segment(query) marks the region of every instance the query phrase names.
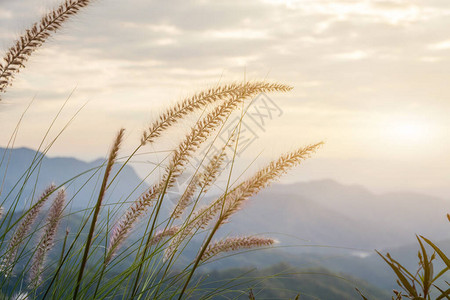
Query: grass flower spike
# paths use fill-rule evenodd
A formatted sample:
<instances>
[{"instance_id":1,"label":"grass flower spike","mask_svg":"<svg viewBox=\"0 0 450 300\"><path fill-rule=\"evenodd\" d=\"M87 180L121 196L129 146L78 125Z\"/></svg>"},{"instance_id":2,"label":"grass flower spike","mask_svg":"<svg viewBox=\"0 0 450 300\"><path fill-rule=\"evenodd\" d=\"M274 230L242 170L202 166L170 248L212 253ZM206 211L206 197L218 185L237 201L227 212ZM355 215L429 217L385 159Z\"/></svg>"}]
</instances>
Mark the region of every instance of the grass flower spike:
<instances>
[{"instance_id":1,"label":"grass flower spike","mask_svg":"<svg viewBox=\"0 0 450 300\"><path fill-rule=\"evenodd\" d=\"M222 199L220 199L219 204L214 204L212 207L219 205L223 200L223 209L220 218L221 222L224 223L228 220L231 215L238 211L246 200L253 196L276 180L290 169L301 163L304 160L310 157L324 143L320 142L320 143L310 145L299 149L281 156L278 160L272 162L267 166L258 171L255 175L243 182Z\"/></svg>"},{"instance_id":2,"label":"grass flower spike","mask_svg":"<svg viewBox=\"0 0 450 300\"><path fill-rule=\"evenodd\" d=\"M245 100L262 92L280 91L282 92L291 90L293 88L286 85L275 83L258 82L254 84L250 84L243 89L237 92L232 94L230 98L226 100L195 125L191 131L179 145L175 151L164 174L159 182L154 185L138 199L136 200L117 223L112 232L108 248L107 263L111 260L117 250L131 231L137 221L154 203L159 194L164 192L173 186L177 177L181 175L193 154L207 139L213 132L237 107L241 103Z\"/></svg>"},{"instance_id":3,"label":"grass flower spike","mask_svg":"<svg viewBox=\"0 0 450 300\"><path fill-rule=\"evenodd\" d=\"M243 249L249 249L253 248L266 246L270 246L276 243L276 240L270 238L258 237L247 236L243 237L231 237L227 238L211 243L207 248L205 252L201 258L201 260L206 260L220 253L240 250Z\"/></svg>"},{"instance_id":4,"label":"grass flower spike","mask_svg":"<svg viewBox=\"0 0 450 300\"><path fill-rule=\"evenodd\" d=\"M51 35L51 33L57 31L70 16L74 15L82 8L88 5L92 1L88 0L66 0L64 3L44 16L40 21L27 30L25 34L19 37L15 43L7 52L3 58L4 62L0 64L0 93L5 91L8 86L11 85L15 74L19 73L20 69L25 67L25 63L34 51L36 51Z\"/></svg>"},{"instance_id":5,"label":"grass flower spike","mask_svg":"<svg viewBox=\"0 0 450 300\"><path fill-rule=\"evenodd\" d=\"M54 240L56 236L57 231L62 215L65 203L65 199L66 195L64 189L61 189L58 193L51 207L44 227L42 233L39 243L33 257L29 275L30 288L33 289L37 288L40 284L42 279L42 271L46 257L48 253L52 248L54 244Z\"/></svg>"},{"instance_id":6,"label":"grass flower spike","mask_svg":"<svg viewBox=\"0 0 450 300\"><path fill-rule=\"evenodd\" d=\"M21 221L14 232L10 240L4 257L2 263L1 268L5 275L5 276L9 276L12 271L13 264L16 259L17 253L20 246L29 232L38 215L48 198L53 193L56 187L52 183L42 194L36 202L26 214Z\"/></svg>"},{"instance_id":7,"label":"grass flower spike","mask_svg":"<svg viewBox=\"0 0 450 300\"><path fill-rule=\"evenodd\" d=\"M167 110L160 116L158 120L152 123L142 135L141 142L143 145L154 142L155 139L160 136L162 132L179 120L196 110L202 109L208 105L218 101L223 101L228 99L231 97L242 93L242 91L251 90L255 88L267 87L267 83L263 81L255 81L257 82L234 83L223 85L203 91L183 100ZM284 86L286 92L291 88Z\"/></svg>"}]
</instances>

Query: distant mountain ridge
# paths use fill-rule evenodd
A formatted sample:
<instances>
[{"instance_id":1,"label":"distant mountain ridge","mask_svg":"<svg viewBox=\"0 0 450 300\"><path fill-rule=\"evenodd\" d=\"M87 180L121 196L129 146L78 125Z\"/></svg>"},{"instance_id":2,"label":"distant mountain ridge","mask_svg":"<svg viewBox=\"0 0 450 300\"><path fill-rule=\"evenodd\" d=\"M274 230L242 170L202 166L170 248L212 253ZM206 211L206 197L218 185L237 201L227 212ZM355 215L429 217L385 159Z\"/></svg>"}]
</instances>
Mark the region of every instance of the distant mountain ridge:
<instances>
[{"instance_id":1,"label":"distant mountain ridge","mask_svg":"<svg viewBox=\"0 0 450 300\"><path fill-rule=\"evenodd\" d=\"M219 232L219 236L232 235L263 234L280 240L279 249L244 254L220 260L206 268L226 268L230 266L267 266L285 261L295 266L304 267L326 267L335 272L344 272L373 282L385 289L391 289L395 283L390 276L390 270L374 253L374 249L380 250L389 248L395 257L408 257L408 265L413 267L416 262L415 257L415 234L422 234L435 241L441 241L447 250L450 246L450 225L445 217L449 201L421 194L404 192L381 194L375 194L359 185L344 185L329 179L315 181L286 184L274 184L251 199ZM98 159L91 162L86 162L70 157L47 157L37 153L42 159L23 190L18 209L26 207L34 189L38 194L51 182L61 184L77 174L90 170L67 186L69 197L74 197L71 204L72 210L88 207L91 201L95 200L103 172L102 165L105 159ZM4 163L0 166L0 183L5 179L0 201L11 202L19 192L20 185L13 187L19 179L26 171L36 154L34 150L23 148L7 150ZM143 191L149 187L130 166L125 166L121 174L109 190L105 199L106 203L132 201ZM196 255L197 247L203 241L194 239L192 248L187 249L186 259ZM173 202L167 201L163 210L163 215L173 207ZM0 148L0 159L6 150ZM80 215L70 222L77 223ZM7 178L3 178L6 170L8 162ZM112 174L121 166L117 165Z\"/></svg>"},{"instance_id":2,"label":"distant mountain ridge","mask_svg":"<svg viewBox=\"0 0 450 300\"><path fill-rule=\"evenodd\" d=\"M353 185L347 186L332 180L327 179L318 181L302 182L291 184L275 184L251 199L244 209L233 216L230 223L223 227L221 234L252 234L271 232L286 245L304 245L300 247L293 247L291 251L318 251L310 245L316 245L351 248L355 251L370 251L376 248L395 247L414 242L414 233L422 234L439 240L450 239L449 224L445 217L449 202L435 197L412 193L375 194L361 186ZM91 170L67 186L69 197L75 196L71 205L74 209L87 207L91 199L95 198L103 171L95 173L105 160L100 158L89 163L71 157L44 157L22 192L21 206L28 202L36 183L36 193L40 193L50 182L61 184L70 178L87 170ZM33 149L17 148L7 152L5 161L0 167L0 180L3 180L7 159L9 163L8 170L0 199L1 202L8 196L7 203L19 192L18 187L14 188L14 184L27 169L36 153ZM112 186L106 200L110 202L131 201L149 187L130 166L126 166ZM173 207L173 203L167 200L164 210L168 211ZM0 159L6 149L0 148ZM94 177L80 190L90 176Z\"/></svg>"},{"instance_id":3,"label":"distant mountain ridge","mask_svg":"<svg viewBox=\"0 0 450 300\"><path fill-rule=\"evenodd\" d=\"M450 225L446 217L448 201L431 196L412 193L401 193L375 194L360 186L347 186L328 179L326 180L288 184L275 184L251 199L245 210L241 211L231 221L229 225L235 230L245 227L243 231L262 232L277 232L291 235L297 238L287 238L280 234L281 241L292 244L331 246L353 248L357 251L370 251L376 248L398 247L415 241L415 234L421 234L440 240L450 238ZM306 250L311 247L296 247L296 251Z\"/></svg>"},{"instance_id":4,"label":"distant mountain ridge","mask_svg":"<svg viewBox=\"0 0 450 300\"><path fill-rule=\"evenodd\" d=\"M104 169L102 166L106 159L97 159L91 162L86 162L75 158L67 157L51 157L45 156L40 152L26 148L5 149L0 147L0 160L5 154L5 158L0 168L0 182L4 182L2 194L0 196L0 202L6 201L7 206L19 193L22 186L24 187L20 197L19 208L29 203L34 190L36 197L40 193L51 183L58 185L63 184L75 176L80 176L66 185L69 197L75 196L70 204L74 208L83 208L88 207L89 203L95 196L100 184L99 179L103 174ZM116 180L111 187L114 193L110 193L105 201L114 202L124 200L131 194L131 198L138 195L144 190L148 188L148 184L141 180L132 167L125 166ZM24 180L24 176L32 163L37 157L40 160L34 164L34 170L29 177L26 185L23 185ZM113 169L113 174L119 169L120 165L118 163ZM137 191L133 193L133 189L138 186Z\"/></svg>"}]
</instances>

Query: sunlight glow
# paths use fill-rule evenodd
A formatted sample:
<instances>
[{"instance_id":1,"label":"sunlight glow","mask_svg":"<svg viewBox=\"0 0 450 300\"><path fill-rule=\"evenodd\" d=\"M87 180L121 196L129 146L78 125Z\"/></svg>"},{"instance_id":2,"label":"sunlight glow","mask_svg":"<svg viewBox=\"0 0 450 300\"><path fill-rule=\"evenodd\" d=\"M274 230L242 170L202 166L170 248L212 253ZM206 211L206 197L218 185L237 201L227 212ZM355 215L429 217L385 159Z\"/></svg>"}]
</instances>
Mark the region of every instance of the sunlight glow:
<instances>
[{"instance_id":1,"label":"sunlight glow","mask_svg":"<svg viewBox=\"0 0 450 300\"><path fill-rule=\"evenodd\" d=\"M408 120L406 121L396 121L390 124L388 128L391 138L397 141L402 143L407 142L411 143L412 142L418 143L426 141L430 135L430 129L428 124L415 121Z\"/></svg>"},{"instance_id":2,"label":"sunlight glow","mask_svg":"<svg viewBox=\"0 0 450 300\"><path fill-rule=\"evenodd\" d=\"M425 136L426 130L424 130L424 127L417 124L409 123L411 124L399 124L395 127L393 129L395 134L400 138L410 140L416 140L420 139Z\"/></svg>"},{"instance_id":3,"label":"sunlight glow","mask_svg":"<svg viewBox=\"0 0 450 300\"><path fill-rule=\"evenodd\" d=\"M416 22L420 20L426 20L441 13L437 10L411 4L406 1L399 1L387 3L372 1L333 1L329 0L319 1L295 0L264 0L268 3L279 5L284 5L292 9L298 9L310 14L321 14L335 16L338 20L343 20L358 16L369 18L376 22L386 23L393 25L399 25Z\"/></svg>"}]
</instances>

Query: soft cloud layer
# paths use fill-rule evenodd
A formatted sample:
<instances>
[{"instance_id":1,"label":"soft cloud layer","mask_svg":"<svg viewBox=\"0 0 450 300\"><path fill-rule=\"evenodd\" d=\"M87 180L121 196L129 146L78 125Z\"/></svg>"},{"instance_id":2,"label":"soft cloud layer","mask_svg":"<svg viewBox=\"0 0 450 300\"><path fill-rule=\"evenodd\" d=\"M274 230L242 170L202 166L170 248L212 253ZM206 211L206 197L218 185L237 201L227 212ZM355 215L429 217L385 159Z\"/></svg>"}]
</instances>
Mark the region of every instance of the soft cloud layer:
<instances>
[{"instance_id":1,"label":"soft cloud layer","mask_svg":"<svg viewBox=\"0 0 450 300\"><path fill-rule=\"evenodd\" d=\"M347 182L364 184L377 189L413 189L436 193L448 192L448 171L450 167L450 141L449 137L450 87L448 80L450 39L448 35L450 8L448 1L324 1L313 0L285 1L179 1L96 1L73 20L32 58L0 105L1 142L5 144L20 115L30 100L36 96L16 144L35 147L50 121L71 91L76 87L60 125L86 101L90 101L51 152L55 155L73 155L85 158L93 158L106 152L111 137L119 126L127 126L130 132L129 143L137 141L140 129L166 105L194 91L216 83L247 78L262 78L275 79L295 86L293 93L272 96L285 113L278 119L274 120L244 156L249 159L261 148L266 149L263 156L269 159L284 149L323 139L328 142L315 161L311 161L303 172L300 168L292 180L325 177L332 177ZM0 1L0 47L6 50L14 38L57 1Z\"/></svg>"}]
</instances>

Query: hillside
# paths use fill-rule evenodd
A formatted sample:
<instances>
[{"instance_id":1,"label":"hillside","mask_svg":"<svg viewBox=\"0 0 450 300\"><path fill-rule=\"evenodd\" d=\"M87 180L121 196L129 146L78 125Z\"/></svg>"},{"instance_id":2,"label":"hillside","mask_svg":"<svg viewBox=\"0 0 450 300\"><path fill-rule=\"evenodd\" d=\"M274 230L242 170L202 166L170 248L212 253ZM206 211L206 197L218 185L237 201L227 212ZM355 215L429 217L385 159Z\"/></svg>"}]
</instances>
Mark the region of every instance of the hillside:
<instances>
[{"instance_id":1,"label":"hillside","mask_svg":"<svg viewBox=\"0 0 450 300\"><path fill-rule=\"evenodd\" d=\"M374 300L389 299L389 293L379 289L368 283L341 273L335 273L323 268L306 268L302 269L293 267L287 264L278 264L267 268L257 269L252 269L238 268L208 273L201 286L201 293L214 291L216 293L224 292L223 296L215 296L214 299L247 299L250 287L256 299L293 299L299 294L301 299L307 300L318 299L349 300L360 300L361 298L355 289L356 287L367 297ZM232 282L228 283L231 278Z\"/></svg>"},{"instance_id":2,"label":"hillside","mask_svg":"<svg viewBox=\"0 0 450 300\"><path fill-rule=\"evenodd\" d=\"M75 209L88 207L92 199L99 187L99 178L103 176L102 167L104 160L100 159L90 162L85 162L74 158L66 157L53 157L43 156L43 154L27 148L18 148L11 151L0 148L0 160L5 154L5 158L0 167L0 182L4 180L3 190L0 196L0 204L4 201L6 206L19 196L20 198L18 209L24 208L33 194L39 193L47 187L52 182L58 185L65 184L68 194L72 199L71 207ZM122 201L132 194L131 199L139 194L149 186L140 179L131 167L125 166L122 171L113 184L111 189L115 193L110 193L109 198L105 200L110 203ZM120 163L113 168L113 175L120 167ZM29 167L33 162L33 166L30 170ZM136 192L132 191L137 188Z\"/></svg>"},{"instance_id":3,"label":"hillside","mask_svg":"<svg viewBox=\"0 0 450 300\"><path fill-rule=\"evenodd\" d=\"M243 211L234 216L228 227L229 231L260 233L266 232L275 233L276 237L288 245L300 245L291 249L295 252L312 250L310 245L351 248L346 252L363 253L370 253L376 248L398 247L415 241L415 233L420 234L439 240L450 238L450 233L447 220L445 216L449 201L425 195L410 193L375 194L360 186L346 186L331 180L321 180L322 181L302 182L288 185L276 184L263 191L251 200ZM312 248L314 253L318 248Z\"/></svg>"},{"instance_id":4,"label":"hillside","mask_svg":"<svg viewBox=\"0 0 450 300\"><path fill-rule=\"evenodd\" d=\"M448 206L448 201L426 195L407 193L375 194L360 186L346 186L331 180L303 182L288 185L275 184L262 192L249 201L244 210L240 211L223 230L223 234L238 233L260 233L269 232L286 245L302 245L291 249L295 252L318 251L310 245L333 247L354 248L354 252L370 252L376 248L396 247L413 242L416 233L440 240L450 238L444 208ZM29 200L34 191L38 193L51 182L61 184L83 172L90 170L66 185L69 196L74 197L71 205L73 209L87 207L99 185L98 178L103 174L99 168L104 161L100 159L91 162L65 157L44 157L31 174L23 191L19 191L20 184L14 187L18 181L23 182L23 176L36 154L32 149L19 148L7 153L6 157L9 161L6 177L0 200L9 202L20 194L21 200L19 207ZM149 186L142 181L130 166L126 166L114 183L106 201L115 202L133 199ZM0 179L4 176L7 163L0 165ZM164 208L167 212L174 205L168 200ZM0 147L0 158L5 150Z\"/></svg>"},{"instance_id":5,"label":"hillside","mask_svg":"<svg viewBox=\"0 0 450 300\"><path fill-rule=\"evenodd\" d=\"M245 253L217 260L202 267L204 272L229 269L230 267L267 268L275 264L286 263L302 270L309 269L326 268L327 272L344 273L364 280L383 290L388 291L395 287L392 273L374 252L374 249L390 252L408 267L415 268L417 264L414 233L422 234L436 241L441 241L444 250L450 248L449 224L445 217L446 200L420 194L404 193L375 194L360 186L346 186L331 180L292 183L291 185L275 184L251 199L244 210L238 212L220 231L218 235L261 234L274 237L280 241L278 248ZM16 184L26 172L36 153L32 149L18 148L6 153L9 163L0 200L7 205L17 196L21 195L18 210L25 207L34 191L38 193L50 182L61 184L80 173L88 171L66 185L71 202L70 210L74 211L89 206L89 202L95 197L103 159L87 162L72 158L60 158L43 157L29 178L22 192ZM140 179L130 166L126 166L108 193L106 201L110 203L121 202L130 195L130 201L149 185ZM180 265L189 262L196 254L195 245L200 244L201 239L194 237L193 244L179 260ZM81 220L82 214L76 214L71 216L62 227L70 227L72 232L76 232ZM167 214L174 204L168 200L163 208L163 214ZM5 162L0 168L0 179L5 173ZM131 236L126 244L131 245L135 237ZM61 249L57 246L54 253L58 253ZM0 156L4 153L5 149L0 149ZM111 219L116 220L118 215L113 215ZM61 229L59 239L63 238ZM103 217L107 211L102 210Z\"/></svg>"}]
</instances>

